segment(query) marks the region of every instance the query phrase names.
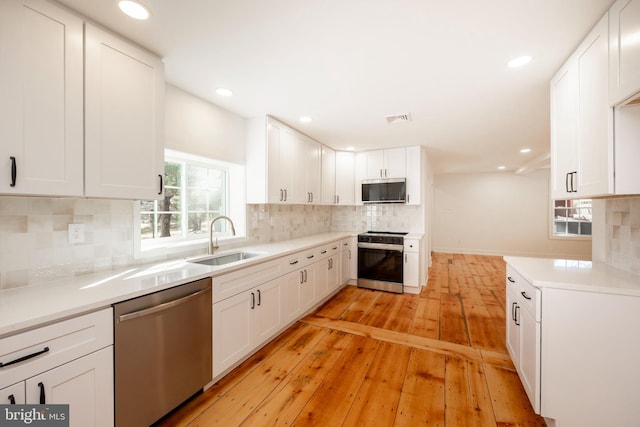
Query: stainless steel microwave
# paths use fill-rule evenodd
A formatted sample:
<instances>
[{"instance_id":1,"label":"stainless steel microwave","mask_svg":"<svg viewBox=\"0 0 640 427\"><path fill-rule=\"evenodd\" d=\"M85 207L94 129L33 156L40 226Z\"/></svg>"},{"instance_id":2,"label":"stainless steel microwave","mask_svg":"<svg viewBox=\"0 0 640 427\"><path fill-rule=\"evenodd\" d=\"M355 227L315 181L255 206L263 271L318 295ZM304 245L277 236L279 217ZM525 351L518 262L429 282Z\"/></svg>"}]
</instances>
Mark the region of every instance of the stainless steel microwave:
<instances>
[{"instance_id":1,"label":"stainless steel microwave","mask_svg":"<svg viewBox=\"0 0 640 427\"><path fill-rule=\"evenodd\" d=\"M406 178L396 178L392 179L382 179L362 180L362 199L363 203L406 203Z\"/></svg>"}]
</instances>

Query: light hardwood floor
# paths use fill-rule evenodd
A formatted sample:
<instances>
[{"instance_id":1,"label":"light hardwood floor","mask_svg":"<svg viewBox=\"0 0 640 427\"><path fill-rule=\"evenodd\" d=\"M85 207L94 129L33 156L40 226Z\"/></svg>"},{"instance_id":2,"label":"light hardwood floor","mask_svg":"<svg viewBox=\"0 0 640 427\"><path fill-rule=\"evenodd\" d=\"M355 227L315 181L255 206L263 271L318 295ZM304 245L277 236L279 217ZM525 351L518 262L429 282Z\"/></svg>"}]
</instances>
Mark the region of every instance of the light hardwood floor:
<instances>
[{"instance_id":1,"label":"light hardwood floor","mask_svg":"<svg viewBox=\"0 0 640 427\"><path fill-rule=\"evenodd\" d=\"M505 263L498 257L443 254L434 254L428 285L420 295L399 295L347 286L317 311L298 322L205 392L195 397L160 422L160 426L274 426L278 425L353 426L415 426L419 425L456 427L479 426L545 426L543 419L534 414L505 348Z\"/></svg>"}]
</instances>

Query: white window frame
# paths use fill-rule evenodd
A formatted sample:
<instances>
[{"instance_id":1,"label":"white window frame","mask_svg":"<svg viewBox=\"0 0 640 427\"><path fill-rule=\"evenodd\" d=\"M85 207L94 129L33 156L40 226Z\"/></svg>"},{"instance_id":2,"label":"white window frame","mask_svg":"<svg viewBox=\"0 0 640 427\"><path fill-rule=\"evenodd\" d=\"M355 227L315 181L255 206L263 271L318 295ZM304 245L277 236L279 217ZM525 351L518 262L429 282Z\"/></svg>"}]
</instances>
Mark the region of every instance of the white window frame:
<instances>
[{"instance_id":1,"label":"white window frame","mask_svg":"<svg viewBox=\"0 0 640 427\"><path fill-rule=\"evenodd\" d=\"M165 149L165 162L172 162L221 169L225 170L227 174L226 215L232 218L236 232L236 236L218 236L220 247L228 243L246 241L246 208L244 167L239 165L168 149ZM183 173L181 208L180 209L183 234L179 236L173 236L164 238L142 239L140 231L141 214L140 202L134 202L134 222L136 231L134 237L135 246L134 250L136 258L143 258L148 256L161 255L165 253L178 253L182 251L206 250L209 239L209 232L196 235L188 235L188 217L186 213L187 197L187 191L185 183L186 173L185 167Z\"/></svg>"},{"instance_id":2,"label":"white window frame","mask_svg":"<svg viewBox=\"0 0 640 427\"><path fill-rule=\"evenodd\" d=\"M568 240L592 240L592 235L564 234L556 234L555 229L555 224L556 220L555 215L555 200L573 200L571 199L551 199L550 202L549 214L550 212L549 221L549 234L551 239ZM592 234L593 232L593 219L591 220L592 228ZM584 200L582 199L572 199L575 200ZM593 211L593 204L591 210Z\"/></svg>"}]
</instances>

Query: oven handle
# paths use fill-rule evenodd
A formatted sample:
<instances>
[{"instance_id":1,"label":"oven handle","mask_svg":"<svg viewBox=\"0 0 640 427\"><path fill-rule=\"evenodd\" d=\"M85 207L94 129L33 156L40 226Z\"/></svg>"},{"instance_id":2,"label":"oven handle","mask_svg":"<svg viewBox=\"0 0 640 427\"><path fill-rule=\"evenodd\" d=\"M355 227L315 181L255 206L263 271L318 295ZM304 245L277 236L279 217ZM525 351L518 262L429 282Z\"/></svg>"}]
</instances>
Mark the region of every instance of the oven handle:
<instances>
[{"instance_id":1,"label":"oven handle","mask_svg":"<svg viewBox=\"0 0 640 427\"><path fill-rule=\"evenodd\" d=\"M358 242L358 248L367 249L382 250L386 250L399 252L403 252L403 245L388 244L372 243Z\"/></svg>"}]
</instances>

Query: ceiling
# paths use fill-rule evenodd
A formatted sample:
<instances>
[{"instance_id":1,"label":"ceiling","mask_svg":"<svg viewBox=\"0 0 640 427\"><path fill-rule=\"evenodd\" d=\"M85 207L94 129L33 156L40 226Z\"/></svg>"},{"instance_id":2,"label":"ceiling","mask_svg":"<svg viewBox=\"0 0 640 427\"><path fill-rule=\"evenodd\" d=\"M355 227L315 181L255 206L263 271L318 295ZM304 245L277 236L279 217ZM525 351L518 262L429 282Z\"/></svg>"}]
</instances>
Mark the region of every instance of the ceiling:
<instances>
[{"instance_id":1,"label":"ceiling","mask_svg":"<svg viewBox=\"0 0 640 427\"><path fill-rule=\"evenodd\" d=\"M352 147L358 150L414 145L426 145L434 173L482 172L495 171L500 164L513 172L549 152L549 106L548 81L614 0L451 0L326 0L320 1L280 0L143 0L153 13L149 21L136 21L120 13L116 0L59 0L63 4L164 57L167 82L246 118L270 114L338 151ZM507 69L507 61L522 54L532 55L533 61L523 68ZM388 125L384 116L409 112L413 121ZM224 98L214 92L217 87L233 89L234 97ZM314 118L310 124L297 121L302 114ZM532 148L529 154L520 154L520 148Z\"/></svg>"}]
</instances>

